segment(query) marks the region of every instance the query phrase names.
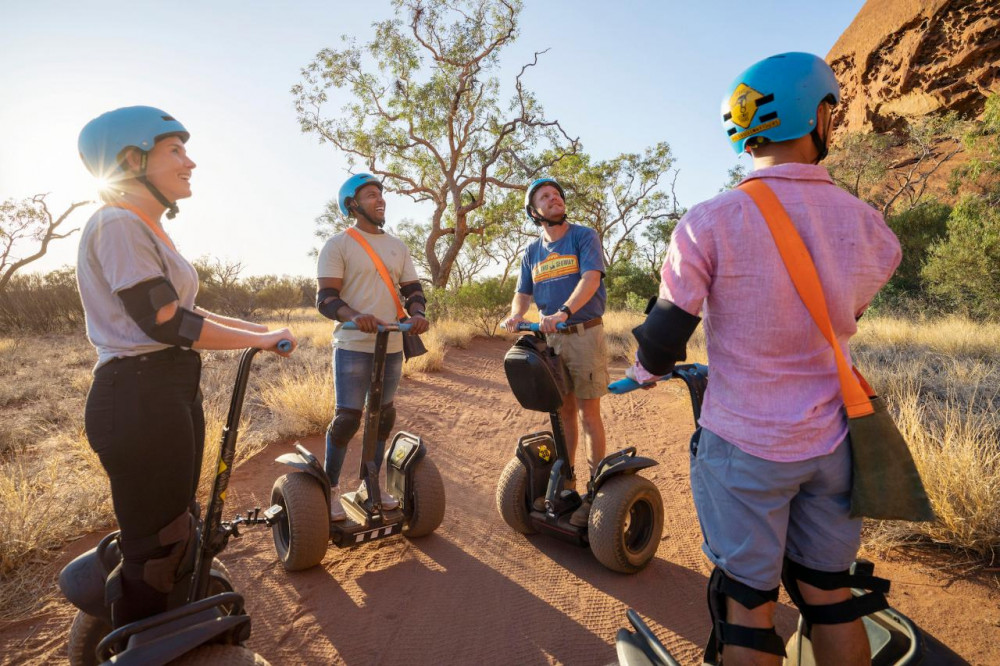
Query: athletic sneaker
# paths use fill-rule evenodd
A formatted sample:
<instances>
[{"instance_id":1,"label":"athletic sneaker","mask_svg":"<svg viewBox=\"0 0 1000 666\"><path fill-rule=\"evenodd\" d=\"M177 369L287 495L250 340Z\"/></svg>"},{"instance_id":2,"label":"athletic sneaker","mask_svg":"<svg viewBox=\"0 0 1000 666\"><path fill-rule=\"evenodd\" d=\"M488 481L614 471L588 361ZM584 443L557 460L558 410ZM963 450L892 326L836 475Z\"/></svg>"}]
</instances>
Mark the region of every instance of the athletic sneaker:
<instances>
[{"instance_id":1,"label":"athletic sneaker","mask_svg":"<svg viewBox=\"0 0 1000 666\"><path fill-rule=\"evenodd\" d=\"M583 527L587 526L591 507L591 503L588 499L584 498L582 504L574 511L569 520L570 524L576 527Z\"/></svg>"},{"instance_id":2,"label":"athletic sneaker","mask_svg":"<svg viewBox=\"0 0 1000 666\"><path fill-rule=\"evenodd\" d=\"M380 486L380 496L383 509L389 510L397 508L399 505L397 499L390 494L385 487ZM358 502L364 502L367 498L367 493L364 481L362 481L357 492L356 497Z\"/></svg>"},{"instance_id":3,"label":"athletic sneaker","mask_svg":"<svg viewBox=\"0 0 1000 666\"><path fill-rule=\"evenodd\" d=\"M342 521L346 519L346 512L341 502L341 493L339 485L331 488L330 501L330 520L334 522Z\"/></svg>"}]
</instances>

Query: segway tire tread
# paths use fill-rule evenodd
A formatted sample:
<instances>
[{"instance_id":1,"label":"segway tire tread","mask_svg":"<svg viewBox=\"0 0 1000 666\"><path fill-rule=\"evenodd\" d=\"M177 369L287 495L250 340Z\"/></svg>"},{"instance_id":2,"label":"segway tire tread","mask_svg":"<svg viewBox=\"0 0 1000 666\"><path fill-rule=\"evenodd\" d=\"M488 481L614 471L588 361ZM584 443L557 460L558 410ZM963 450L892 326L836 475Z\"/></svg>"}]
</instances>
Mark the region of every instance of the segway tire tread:
<instances>
[{"instance_id":1,"label":"segway tire tread","mask_svg":"<svg viewBox=\"0 0 1000 666\"><path fill-rule=\"evenodd\" d=\"M662 534L663 522L663 504L661 496L655 485L646 478L633 474L624 474L610 478L601 485L593 501L589 519L588 534L591 549L598 561L611 570L623 573L635 573L644 568L655 555ZM636 510L631 522L639 520L644 524L631 524L628 536L625 532L625 525L634 506ZM630 538L639 540L634 543L628 543Z\"/></svg>"},{"instance_id":2,"label":"segway tire tread","mask_svg":"<svg viewBox=\"0 0 1000 666\"><path fill-rule=\"evenodd\" d=\"M285 516L273 526L272 530L276 551L286 571L304 570L319 564L325 555L330 538L329 508L326 504L324 493L318 482L308 474L299 471L280 476L272 487L271 504L283 504Z\"/></svg>"},{"instance_id":3,"label":"segway tire tread","mask_svg":"<svg viewBox=\"0 0 1000 666\"><path fill-rule=\"evenodd\" d=\"M496 495L497 508L504 521L513 529L522 534L528 535L533 534L537 531L531 524L527 502L527 472L523 463L515 456L508 463L502 472L497 486Z\"/></svg>"},{"instance_id":4,"label":"segway tire tread","mask_svg":"<svg viewBox=\"0 0 1000 666\"><path fill-rule=\"evenodd\" d=\"M213 644L202 646L170 663L174 666L270 666L268 661L253 651L243 646L223 644Z\"/></svg>"},{"instance_id":5,"label":"segway tire tread","mask_svg":"<svg viewBox=\"0 0 1000 666\"><path fill-rule=\"evenodd\" d=\"M113 628L102 618L78 611L72 623L68 639L67 650L70 666L95 666L99 663L96 654L97 647L100 642Z\"/></svg>"},{"instance_id":6,"label":"segway tire tread","mask_svg":"<svg viewBox=\"0 0 1000 666\"><path fill-rule=\"evenodd\" d=\"M408 538L415 538L428 535L435 531L443 520L446 507L446 498L443 480L438 469L433 461L426 455L418 461L414 469L412 478L414 486L412 493L414 500L413 511L409 520L404 524L402 534Z\"/></svg>"}]
</instances>

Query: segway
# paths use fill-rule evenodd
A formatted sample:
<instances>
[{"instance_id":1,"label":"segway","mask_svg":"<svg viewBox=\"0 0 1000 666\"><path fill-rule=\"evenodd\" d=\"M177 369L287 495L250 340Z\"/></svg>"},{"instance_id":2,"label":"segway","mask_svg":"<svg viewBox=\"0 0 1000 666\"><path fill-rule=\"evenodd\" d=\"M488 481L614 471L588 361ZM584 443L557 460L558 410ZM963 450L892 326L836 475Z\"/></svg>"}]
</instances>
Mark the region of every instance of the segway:
<instances>
[{"instance_id":1,"label":"segway","mask_svg":"<svg viewBox=\"0 0 1000 666\"><path fill-rule=\"evenodd\" d=\"M181 565L167 611L112 630L111 607L105 603L106 587L120 584L121 556L118 531L109 534L94 548L74 559L60 573L59 586L65 597L79 609L70 630L68 653L71 666L89 666L102 663L130 666L160 666L184 656L186 664L267 664L260 657L241 645L249 638L251 626L242 595L235 592L228 571L216 556L224 550L230 538L240 538L239 525L269 524L273 519L266 511L262 516L259 507L231 521L222 521L222 514L234 456L240 416L253 358L259 349L246 349L241 356L226 425L223 432L211 499L203 522L197 509L193 509L197 523L194 542ZM277 345L281 351L291 350L291 342L284 340Z\"/></svg>"},{"instance_id":2,"label":"segway","mask_svg":"<svg viewBox=\"0 0 1000 666\"><path fill-rule=\"evenodd\" d=\"M366 493L348 492L340 496L347 515L344 520L332 521L329 514L331 486L322 464L301 443L295 442L296 452L281 455L276 460L298 470L279 477L273 486L268 514L275 517L272 532L277 554L285 569L291 571L307 569L321 563L330 542L341 548L349 548L399 534L411 538L428 535L442 523L445 510L445 493L442 477L427 453L427 447L421 437L399 430L392 439L385 458L388 491L400 502L397 508L389 509L382 505L375 454L382 403L386 351L390 332L409 330L410 324L401 323L378 326L370 387L366 401L360 474ZM342 327L356 331L354 323L347 322Z\"/></svg>"},{"instance_id":3,"label":"segway","mask_svg":"<svg viewBox=\"0 0 1000 666\"><path fill-rule=\"evenodd\" d=\"M932 664L946 666L958 666L967 662L937 640L926 634L903 614L890 607L868 614L862 618L871 649L873 666L914 666L918 664ZM634 630L620 629L615 637L619 666L677 666L678 663L634 610L628 608L626 617ZM681 378L689 388L696 429L699 424L701 409L708 378L708 367L700 364L689 364L675 367L671 374L662 379ZM810 628L800 615L796 631L786 645L785 666L815 666L816 662L810 639ZM861 559L852 564L850 574L873 579L874 563ZM609 390L615 394L622 394L640 388L640 384L626 377L609 385ZM856 598L870 594L870 589L852 588L852 593ZM887 594L889 581L874 579L881 582ZM706 664L716 664L716 659L707 659Z\"/></svg>"},{"instance_id":4,"label":"segway","mask_svg":"<svg viewBox=\"0 0 1000 666\"><path fill-rule=\"evenodd\" d=\"M560 410L566 390L563 362L539 335L523 335L505 355L504 366L509 385L523 408L549 414L552 430L523 435L517 443L514 456L503 470L496 491L497 508L504 521L513 529L524 534L542 532L578 546L589 547L599 562L609 569L623 573L635 573L644 568L653 557L658 547L663 525L663 503L656 485L636 472L658 464L653 459L637 456L635 447L629 447L608 455L600 461L587 483L583 497L577 490L566 488L572 472ZM569 518L585 499L592 503L587 525L572 525ZM538 332L538 324L521 323L518 330Z\"/></svg>"}]
</instances>

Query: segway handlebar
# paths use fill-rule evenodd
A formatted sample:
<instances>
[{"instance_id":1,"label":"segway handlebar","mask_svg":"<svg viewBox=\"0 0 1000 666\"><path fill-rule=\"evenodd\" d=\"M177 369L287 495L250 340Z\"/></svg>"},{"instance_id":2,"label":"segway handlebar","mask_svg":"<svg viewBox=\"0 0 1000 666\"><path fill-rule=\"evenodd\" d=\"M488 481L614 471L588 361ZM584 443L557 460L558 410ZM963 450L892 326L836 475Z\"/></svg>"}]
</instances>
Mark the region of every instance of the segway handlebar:
<instances>
[{"instance_id":1,"label":"segway handlebar","mask_svg":"<svg viewBox=\"0 0 1000 666\"><path fill-rule=\"evenodd\" d=\"M408 332L412 326L412 324L399 322L401 323L393 323L385 325L378 325L378 332L391 331ZM351 321L343 322L342 328L348 330L358 330L357 325Z\"/></svg>"},{"instance_id":2,"label":"segway handlebar","mask_svg":"<svg viewBox=\"0 0 1000 666\"><path fill-rule=\"evenodd\" d=\"M279 351L284 352L288 352L292 349L292 345L291 340L283 339L278 342L276 346Z\"/></svg>"},{"instance_id":3,"label":"segway handlebar","mask_svg":"<svg viewBox=\"0 0 1000 666\"><path fill-rule=\"evenodd\" d=\"M622 394L630 392L645 386L656 385L654 384L676 378L687 380L689 375L699 375L707 377L708 371L708 367L701 364L685 364L674 368L670 374L662 376L658 381L641 384L630 378L626 377L611 383L607 387L609 391L614 394Z\"/></svg>"},{"instance_id":4,"label":"segway handlebar","mask_svg":"<svg viewBox=\"0 0 1000 666\"><path fill-rule=\"evenodd\" d=\"M535 322L520 322L517 326L517 331L523 331L540 332L540 324ZM566 330L568 327L565 322L561 322L556 325L557 330Z\"/></svg>"}]
</instances>

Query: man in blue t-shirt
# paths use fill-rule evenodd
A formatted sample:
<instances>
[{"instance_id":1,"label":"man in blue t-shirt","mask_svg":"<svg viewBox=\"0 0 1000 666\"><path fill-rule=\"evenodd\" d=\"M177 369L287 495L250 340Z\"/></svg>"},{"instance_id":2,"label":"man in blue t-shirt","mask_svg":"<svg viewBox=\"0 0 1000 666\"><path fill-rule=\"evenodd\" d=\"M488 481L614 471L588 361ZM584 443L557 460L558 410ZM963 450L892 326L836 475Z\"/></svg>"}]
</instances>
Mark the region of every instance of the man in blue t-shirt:
<instances>
[{"instance_id":1,"label":"man in blue t-shirt","mask_svg":"<svg viewBox=\"0 0 1000 666\"><path fill-rule=\"evenodd\" d=\"M577 412L582 423L583 437L587 445L590 474L605 455L605 433L600 411L600 398L606 393L609 381L606 346L602 322L606 301L603 252L599 237L593 229L566 222L564 191L558 182L548 177L533 181L526 192L525 207L529 219L542 228L541 236L528 246L523 257L519 281L511 306L511 316L503 323L507 331L514 332L534 299L540 314L540 327L550 345L563 359L569 371L572 388L561 409L571 469L575 459L578 437ZM590 497L585 497L583 505L571 515L570 523L581 527L587 524L591 504ZM556 325L565 322L566 330L556 331ZM566 487L575 489L575 474Z\"/></svg>"}]
</instances>

